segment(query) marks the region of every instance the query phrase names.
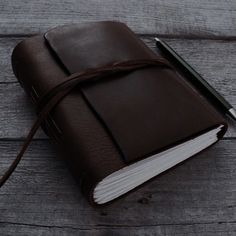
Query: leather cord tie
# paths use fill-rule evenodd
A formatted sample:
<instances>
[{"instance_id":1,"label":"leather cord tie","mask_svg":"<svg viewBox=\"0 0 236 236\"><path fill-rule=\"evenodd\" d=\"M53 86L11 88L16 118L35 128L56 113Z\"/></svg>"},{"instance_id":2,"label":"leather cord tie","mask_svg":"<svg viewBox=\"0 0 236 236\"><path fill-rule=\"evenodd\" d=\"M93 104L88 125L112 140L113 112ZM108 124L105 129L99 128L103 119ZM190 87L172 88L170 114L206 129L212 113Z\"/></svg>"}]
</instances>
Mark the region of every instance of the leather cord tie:
<instances>
[{"instance_id":1,"label":"leather cord tie","mask_svg":"<svg viewBox=\"0 0 236 236\"><path fill-rule=\"evenodd\" d=\"M0 189L3 185L11 175L17 166L28 147L34 136L40 126L45 120L53 108L68 94L77 86L81 83L86 82L95 81L102 78L108 78L107 76L118 73L127 72L131 72L140 69L153 66L164 67L168 68L173 69L171 65L167 61L163 59L143 59L139 60L131 60L119 62L114 63L99 67L88 69L81 72L74 73L67 77L66 80L56 86L46 94L43 98L39 100L38 107L38 116L36 120L33 124L19 152L14 160L4 174L0 179Z\"/></svg>"}]
</instances>

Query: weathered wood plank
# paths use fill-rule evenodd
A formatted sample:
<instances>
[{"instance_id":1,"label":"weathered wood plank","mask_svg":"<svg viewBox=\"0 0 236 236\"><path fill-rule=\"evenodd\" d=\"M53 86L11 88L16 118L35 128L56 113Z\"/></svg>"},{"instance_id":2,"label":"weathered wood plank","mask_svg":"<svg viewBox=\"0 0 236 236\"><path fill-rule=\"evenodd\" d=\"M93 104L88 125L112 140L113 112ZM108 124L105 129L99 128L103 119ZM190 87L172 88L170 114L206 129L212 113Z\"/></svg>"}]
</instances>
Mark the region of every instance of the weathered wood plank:
<instances>
[{"instance_id":1,"label":"weathered wood plank","mask_svg":"<svg viewBox=\"0 0 236 236\"><path fill-rule=\"evenodd\" d=\"M187 60L221 93L236 107L236 68L234 64L236 60L236 41L192 40L168 39L167 41ZM0 41L0 51L2 52L0 56L0 111L1 109L0 118L1 125L0 134L0 138L20 138L25 137L35 117L32 106L20 86L16 83L16 79L13 74L10 63L10 58L11 52L16 44L23 39L7 38L2 38ZM236 137L236 127L230 120L230 128L226 136L229 137ZM155 45L152 38L148 37L144 37L143 40L155 51ZM41 132L35 137L46 138L46 136Z\"/></svg>"},{"instance_id":2,"label":"weathered wood plank","mask_svg":"<svg viewBox=\"0 0 236 236\"><path fill-rule=\"evenodd\" d=\"M167 235L182 231L194 235L209 235L235 231L236 217L236 173L235 169L236 163L236 140L223 140L200 154L158 177L140 189L106 207L93 209L81 195L78 187L70 175L62 160L56 158L52 146L46 141L34 141L29 150L9 180L2 188L0 192L0 227L8 229L12 227L12 231L26 228L35 232L35 227L44 232L56 232L60 229L68 233L81 230L97 230L101 228L101 232L120 232L132 232L136 231L141 233L157 231ZM1 152L0 167L1 174L6 168L22 142L0 141L0 148Z\"/></svg>"},{"instance_id":3,"label":"weathered wood plank","mask_svg":"<svg viewBox=\"0 0 236 236\"><path fill-rule=\"evenodd\" d=\"M214 86L227 97L228 93L235 95L236 88L236 70L235 66L236 56L236 41L214 40L204 40L168 39L164 38L167 42L195 68L200 73ZM0 82L15 82L16 80L12 73L11 62L11 54L13 49L17 43L18 43L25 38L0 38L0 49L1 53L0 58ZM140 37L151 49L155 50L155 43L152 37Z\"/></svg>"},{"instance_id":4,"label":"weathered wood plank","mask_svg":"<svg viewBox=\"0 0 236 236\"><path fill-rule=\"evenodd\" d=\"M25 138L36 117L33 105L22 89L18 83L8 84L0 84L0 125L1 123L0 132L0 138L9 139L14 139ZM48 139L41 129L40 129L34 137Z\"/></svg>"},{"instance_id":5,"label":"weathered wood plank","mask_svg":"<svg viewBox=\"0 0 236 236\"><path fill-rule=\"evenodd\" d=\"M81 229L73 227L48 227L37 225L18 224L6 223L0 223L1 231L2 236L8 235L27 236L36 236L40 235L47 236L55 236L59 235L64 236L72 236L76 235L89 236L105 236L103 235L111 236L109 235L116 236L172 236L181 236L185 235L192 236L196 236L200 235L207 236L220 236L224 235L231 236L235 236L236 228L236 223L221 223L199 224L175 225L148 226L126 227L110 227L96 226L88 227L85 229Z\"/></svg>"},{"instance_id":6,"label":"weathered wood plank","mask_svg":"<svg viewBox=\"0 0 236 236\"><path fill-rule=\"evenodd\" d=\"M74 22L110 20L116 20L125 22L137 32L143 34L157 33L162 35L200 37L215 37L219 36L226 37L236 37L236 28L235 24L236 16L236 2L233 0L224 1L216 0L198 0L200 1L191 0L187 1L183 0L170 0L166 1L156 0L149 0L144 3L135 0L127 1L126 0L116 1L109 0L103 1L79 0L81 1L67 0L50 1L44 0L39 1L35 0L31 1L25 0L20 1L16 0L0 1L0 34L33 34L43 32L48 29L57 25Z\"/></svg>"}]
</instances>

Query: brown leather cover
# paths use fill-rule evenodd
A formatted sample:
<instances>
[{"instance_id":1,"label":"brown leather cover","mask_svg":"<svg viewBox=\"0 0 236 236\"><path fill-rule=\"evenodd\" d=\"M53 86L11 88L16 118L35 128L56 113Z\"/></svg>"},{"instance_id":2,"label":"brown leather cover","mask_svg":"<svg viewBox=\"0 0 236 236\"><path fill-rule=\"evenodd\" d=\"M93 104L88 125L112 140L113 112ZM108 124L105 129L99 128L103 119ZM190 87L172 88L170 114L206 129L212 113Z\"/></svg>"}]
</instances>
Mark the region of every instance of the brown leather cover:
<instances>
[{"instance_id":1,"label":"brown leather cover","mask_svg":"<svg viewBox=\"0 0 236 236\"><path fill-rule=\"evenodd\" d=\"M226 125L220 135L224 134L227 126L221 115L175 70L167 67L151 67L136 70L128 73L121 73L112 75L107 79L85 83L71 92L56 106L43 126L45 131L59 146L74 175L82 184L82 189L92 202L92 192L98 181L117 170L129 164L185 141L221 124ZM16 46L13 52L12 61L13 70L17 78L37 106L50 90L66 79L68 75L85 70L109 64L128 60L147 59L162 59L163 55L157 54L152 51L123 23L115 22L97 22L84 24L75 24L57 27L49 31L44 35L35 36L25 40Z\"/></svg>"}]
</instances>

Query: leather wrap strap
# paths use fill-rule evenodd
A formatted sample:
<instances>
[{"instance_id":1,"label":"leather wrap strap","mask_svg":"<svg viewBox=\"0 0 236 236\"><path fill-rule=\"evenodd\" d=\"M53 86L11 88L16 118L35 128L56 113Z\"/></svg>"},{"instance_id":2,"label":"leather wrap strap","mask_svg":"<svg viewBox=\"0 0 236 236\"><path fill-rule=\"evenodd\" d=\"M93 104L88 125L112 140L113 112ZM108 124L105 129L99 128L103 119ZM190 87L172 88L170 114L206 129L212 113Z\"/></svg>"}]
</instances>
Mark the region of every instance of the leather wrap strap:
<instances>
[{"instance_id":1,"label":"leather wrap strap","mask_svg":"<svg viewBox=\"0 0 236 236\"><path fill-rule=\"evenodd\" d=\"M84 82L88 82L97 80L103 78L108 78L108 76L112 74L125 72L129 72L140 69L153 66L170 68L173 69L171 65L167 61L163 59L151 59L145 60L131 60L119 62L114 63L99 67L88 69L84 71L72 74L66 78L66 80L56 86L51 90L45 96L39 100L38 105L38 116L31 128L18 154L12 163L0 179L0 186L1 188L13 172L17 166L28 147L34 136L40 126L45 120L53 108L68 94L72 91L75 87Z\"/></svg>"}]
</instances>

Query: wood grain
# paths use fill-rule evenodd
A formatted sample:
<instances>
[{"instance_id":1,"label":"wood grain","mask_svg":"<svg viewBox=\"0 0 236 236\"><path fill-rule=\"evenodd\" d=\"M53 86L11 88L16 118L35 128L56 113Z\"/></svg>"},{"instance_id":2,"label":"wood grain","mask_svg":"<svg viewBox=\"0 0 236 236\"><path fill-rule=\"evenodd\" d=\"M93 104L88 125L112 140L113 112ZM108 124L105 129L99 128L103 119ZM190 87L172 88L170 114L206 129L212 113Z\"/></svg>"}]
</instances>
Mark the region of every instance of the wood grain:
<instances>
[{"instance_id":1,"label":"wood grain","mask_svg":"<svg viewBox=\"0 0 236 236\"><path fill-rule=\"evenodd\" d=\"M90 21L113 20L121 21L126 23L138 33L145 34L152 34L157 33L163 35L183 37L236 37L236 27L235 23L236 17L236 2L232 0L223 1L219 0L164 0L149 0L142 2L135 0L119 0L121 1L107 0L103 1L99 0L94 1L90 0L59 0L55 1L41 0L9 0L0 2L0 34L4 35L15 34L32 34L41 33L50 28L61 24Z\"/></svg>"},{"instance_id":2,"label":"wood grain","mask_svg":"<svg viewBox=\"0 0 236 236\"><path fill-rule=\"evenodd\" d=\"M45 236L58 236L56 235L69 236L79 235L86 236L111 236L109 235L116 236L158 236L156 235L165 236L181 236L185 235L192 236L200 235L209 236L220 236L224 235L231 236L235 236L236 228L235 223L221 223L199 224L173 225L147 226L115 227L93 226L83 229L72 227L51 227L38 225L34 225L7 223L2 223L3 230L1 231L2 235L12 235L23 236L27 235L34 236L42 235Z\"/></svg>"},{"instance_id":3,"label":"wood grain","mask_svg":"<svg viewBox=\"0 0 236 236\"><path fill-rule=\"evenodd\" d=\"M170 39L165 40L174 48L194 67L229 101L236 107L236 69L235 65L236 57L236 41L208 40L192 40ZM18 83L12 71L10 57L14 46L23 38L2 38L0 41L0 51L2 52L0 56L0 111L1 109L0 118L1 125L0 134L0 138L13 138L17 139L25 137L35 118L33 107L31 103ZM228 119L230 126L228 133L227 131L226 137L236 137L236 128L232 121ZM155 51L155 45L152 37L142 37L145 43ZM41 131L35 136L38 138L47 138Z\"/></svg>"},{"instance_id":4,"label":"wood grain","mask_svg":"<svg viewBox=\"0 0 236 236\"><path fill-rule=\"evenodd\" d=\"M236 228L236 174L235 170L236 160L235 156L236 150L236 140L223 140L214 146L181 164L150 182L142 188L106 207L93 209L82 196L78 187L66 168L63 160L55 158L55 152L47 140L42 141L34 141L29 150L16 170L9 180L0 191L0 222L1 232L23 235L29 233L36 236L40 231L42 235L56 235L59 231L66 235L70 235L74 233L105 235L112 233L117 235L139 235L182 235L234 235ZM22 142L0 141L0 148L1 152L0 167L1 174L11 160Z\"/></svg>"}]
</instances>

